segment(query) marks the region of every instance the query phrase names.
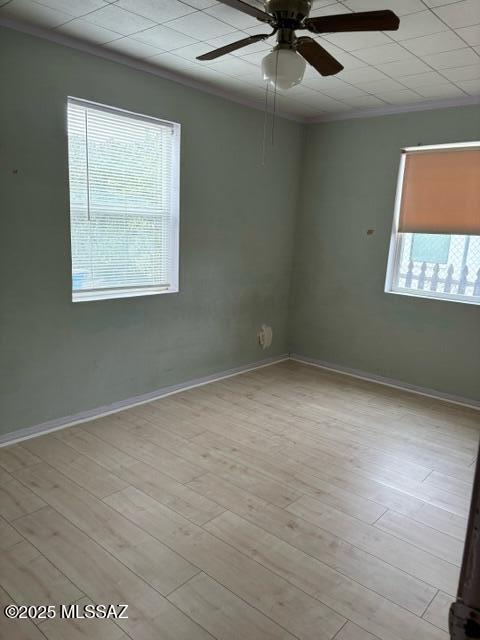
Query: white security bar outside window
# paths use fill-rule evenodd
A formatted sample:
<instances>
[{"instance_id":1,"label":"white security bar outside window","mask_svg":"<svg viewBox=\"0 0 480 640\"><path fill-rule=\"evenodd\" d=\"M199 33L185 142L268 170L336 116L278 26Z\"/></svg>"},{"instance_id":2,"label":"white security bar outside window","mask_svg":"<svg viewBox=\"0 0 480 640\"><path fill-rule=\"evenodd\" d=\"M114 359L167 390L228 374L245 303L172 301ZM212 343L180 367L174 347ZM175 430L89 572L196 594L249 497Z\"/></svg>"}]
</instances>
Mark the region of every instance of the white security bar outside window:
<instances>
[{"instance_id":1,"label":"white security bar outside window","mask_svg":"<svg viewBox=\"0 0 480 640\"><path fill-rule=\"evenodd\" d=\"M403 149L400 164L385 288L385 292L475 304L480 304L480 142L464 143L414 147Z\"/></svg>"},{"instance_id":2,"label":"white security bar outside window","mask_svg":"<svg viewBox=\"0 0 480 640\"><path fill-rule=\"evenodd\" d=\"M179 171L180 125L154 118L73 98L68 98L68 133L72 276L72 298L73 302L158 294L178 291Z\"/></svg>"}]
</instances>

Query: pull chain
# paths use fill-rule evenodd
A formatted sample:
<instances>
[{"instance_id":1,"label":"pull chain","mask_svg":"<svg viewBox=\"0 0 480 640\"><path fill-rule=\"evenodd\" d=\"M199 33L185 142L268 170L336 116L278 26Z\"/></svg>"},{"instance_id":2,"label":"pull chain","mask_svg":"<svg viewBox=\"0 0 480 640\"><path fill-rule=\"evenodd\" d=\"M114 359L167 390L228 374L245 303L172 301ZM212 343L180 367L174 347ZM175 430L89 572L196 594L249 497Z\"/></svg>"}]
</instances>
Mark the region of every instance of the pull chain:
<instances>
[{"instance_id":1,"label":"pull chain","mask_svg":"<svg viewBox=\"0 0 480 640\"><path fill-rule=\"evenodd\" d=\"M262 166L265 166L266 160L266 148L267 132L268 110L269 84L267 81L265 93L264 114L263 138L262 149ZM277 78L278 76L278 50L276 54L275 77L275 81L273 97L272 122L271 135L271 145L274 146L275 127L276 115Z\"/></svg>"},{"instance_id":2,"label":"pull chain","mask_svg":"<svg viewBox=\"0 0 480 640\"><path fill-rule=\"evenodd\" d=\"M262 166L265 166L266 158L266 139L267 131L268 109L268 100L269 84L267 81L266 86L265 94L264 117L263 135L262 156Z\"/></svg>"},{"instance_id":3,"label":"pull chain","mask_svg":"<svg viewBox=\"0 0 480 640\"><path fill-rule=\"evenodd\" d=\"M275 77L274 95L273 104L272 128L271 134L271 138L272 148L274 145L275 122L276 118L276 103L277 91L278 69L278 65L279 51L277 48L276 54Z\"/></svg>"}]
</instances>

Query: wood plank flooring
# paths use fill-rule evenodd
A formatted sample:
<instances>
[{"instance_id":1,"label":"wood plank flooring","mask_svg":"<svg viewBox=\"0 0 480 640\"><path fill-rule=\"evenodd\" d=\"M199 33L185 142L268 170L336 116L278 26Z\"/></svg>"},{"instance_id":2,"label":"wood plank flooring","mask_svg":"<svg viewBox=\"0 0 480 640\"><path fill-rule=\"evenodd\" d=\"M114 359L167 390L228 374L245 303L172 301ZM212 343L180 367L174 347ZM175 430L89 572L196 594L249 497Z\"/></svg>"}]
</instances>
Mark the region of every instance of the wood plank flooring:
<instances>
[{"instance_id":1,"label":"wood plank flooring","mask_svg":"<svg viewBox=\"0 0 480 640\"><path fill-rule=\"evenodd\" d=\"M128 620L79 620L9 621L0 613L0 640L344 640L447 640L447 612L457 588L480 426L480 413L288 361L181 393L90 422L0 449L0 604L129 604Z\"/></svg>"}]
</instances>

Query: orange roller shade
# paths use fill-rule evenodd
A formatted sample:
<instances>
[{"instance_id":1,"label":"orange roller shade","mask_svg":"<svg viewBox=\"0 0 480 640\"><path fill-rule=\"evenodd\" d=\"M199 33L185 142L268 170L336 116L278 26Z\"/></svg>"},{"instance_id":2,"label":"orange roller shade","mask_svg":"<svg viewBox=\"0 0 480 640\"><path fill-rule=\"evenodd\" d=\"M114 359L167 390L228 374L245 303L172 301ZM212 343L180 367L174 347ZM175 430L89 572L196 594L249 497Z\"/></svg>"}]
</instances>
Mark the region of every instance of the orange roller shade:
<instances>
[{"instance_id":1,"label":"orange roller shade","mask_svg":"<svg viewBox=\"0 0 480 640\"><path fill-rule=\"evenodd\" d=\"M475 148L452 149L406 153L399 221L399 232L416 233L474 235L480 235L480 148Z\"/></svg>"}]
</instances>

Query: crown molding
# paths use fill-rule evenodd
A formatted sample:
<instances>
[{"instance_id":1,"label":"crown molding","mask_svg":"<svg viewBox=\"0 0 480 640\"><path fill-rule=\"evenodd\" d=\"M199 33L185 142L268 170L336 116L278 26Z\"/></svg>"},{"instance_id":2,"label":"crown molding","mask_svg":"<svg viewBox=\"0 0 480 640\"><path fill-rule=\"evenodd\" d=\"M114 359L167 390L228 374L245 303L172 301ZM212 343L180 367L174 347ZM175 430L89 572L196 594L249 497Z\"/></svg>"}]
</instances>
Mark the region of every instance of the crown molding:
<instances>
[{"instance_id":1,"label":"crown molding","mask_svg":"<svg viewBox=\"0 0 480 640\"><path fill-rule=\"evenodd\" d=\"M241 98L225 90L211 85L207 85L201 80L197 81L159 66L152 64L145 60L138 60L134 58L105 48L101 46L84 42L71 36L66 35L19 21L0 17L0 26L50 41L57 44L81 51L88 54L103 58L158 77L169 80L188 87L258 111L265 112L265 105L263 100L258 102L247 98ZM305 119L282 110L276 109L275 116L299 123L304 123ZM266 110L269 114L273 113L271 106Z\"/></svg>"},{"instance_id":2,"label":"crown molding","mask_svg":"<svg viewBox=\"0 0 480 640\"><path fill-rule=\"evenodd\" d=\"M459 107L476 105L480 105L480 96L464 96L466 97L442 100L433 100L407 105L398 106L390 105L386 105L382 107L365 110L328 114L327 115L304 119L304 124L312 124L343 120L370 118L421 111L437 110L455 107Z\"/></svg>"}]
</instances>

